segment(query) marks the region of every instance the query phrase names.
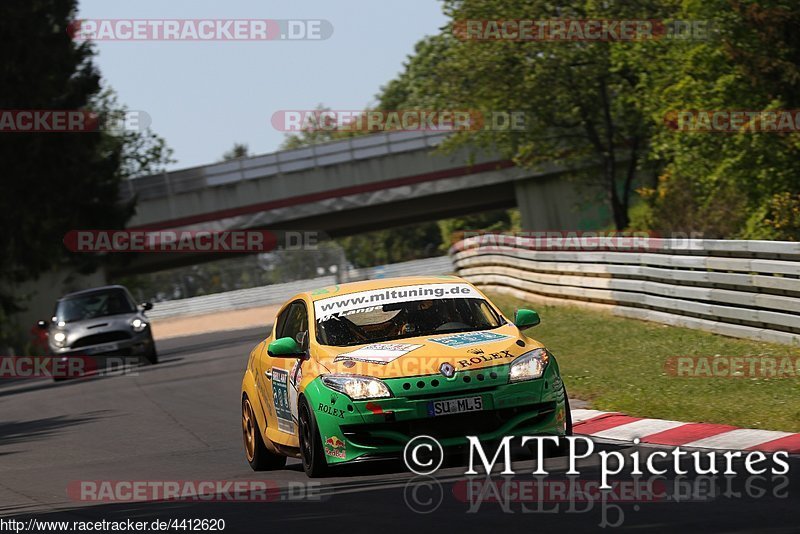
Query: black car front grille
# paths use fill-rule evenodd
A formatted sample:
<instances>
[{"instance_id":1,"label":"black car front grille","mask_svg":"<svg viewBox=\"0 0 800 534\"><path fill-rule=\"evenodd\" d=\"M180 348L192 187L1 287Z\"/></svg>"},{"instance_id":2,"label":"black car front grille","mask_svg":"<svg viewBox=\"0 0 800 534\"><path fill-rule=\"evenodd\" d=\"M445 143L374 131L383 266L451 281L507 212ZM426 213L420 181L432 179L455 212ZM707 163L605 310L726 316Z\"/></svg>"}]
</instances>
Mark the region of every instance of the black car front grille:
<instances>
[{"instance_id":1,"label":"black car front grille","mask_svg":"<svg viewBox=\"0 0 800 534\"><path fill-rule=\"evenodd\" d=\"M111 331L92 335L81 338L72 343L71 348L78 348L91 346L106 343L128 340L132 337L130 333L125 331Z\"/></svg>"},{"instance_id":2,"label":"black car front grille","mask_svg":"<svg viewBox=\"0 0 800 534\"><path fill-rule=\"evenodd\" d=\"M533 406L523 406L478 412L472 412L404 421L390 421L379 423L356 425L342 425L342 431L347 439L358 445L367 446L382 446L403 444L407 441L400 441L375 434L379 432L397 432L409 438L416 435L428 435L438 439L443 439L467 435L479 435L495 432L513 418L524 413L529 413L533 416L525 422L526 425L535 424L547 417L556 409L554 401Z\"/></svg>"}]
</instances>

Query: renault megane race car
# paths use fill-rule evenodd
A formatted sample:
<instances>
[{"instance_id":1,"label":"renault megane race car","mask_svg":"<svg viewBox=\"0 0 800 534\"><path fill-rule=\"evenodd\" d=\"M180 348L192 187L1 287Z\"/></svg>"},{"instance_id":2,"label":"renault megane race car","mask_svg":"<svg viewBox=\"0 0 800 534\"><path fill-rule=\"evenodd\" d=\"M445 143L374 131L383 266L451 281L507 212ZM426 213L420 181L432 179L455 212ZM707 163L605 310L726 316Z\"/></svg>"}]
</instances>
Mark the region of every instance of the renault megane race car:
<instances>
[{"instance_id":1,"label":"renault megane race car","mask_svg":"<svg viewBox=\"0 0 800 534\"><path fill-rule=\"evenodd\" d=\"M312 477L324 475L331 465L387 456L399 456L410 439L417 435L432 435L446 448L466 445L466 435L475 435L482 441L496 441L507 435L572 435L569 403L554 355L541 344L520 331L540 323L536 311L520 309L511 322L476 287L454 276L395 278L343 284L303 293L288 301L279 312L270 336L251 350L242 384L242 423L246 458L254 471L284 467L287 455L301 458L305 472Z\"/></svg>"}]
</instances>

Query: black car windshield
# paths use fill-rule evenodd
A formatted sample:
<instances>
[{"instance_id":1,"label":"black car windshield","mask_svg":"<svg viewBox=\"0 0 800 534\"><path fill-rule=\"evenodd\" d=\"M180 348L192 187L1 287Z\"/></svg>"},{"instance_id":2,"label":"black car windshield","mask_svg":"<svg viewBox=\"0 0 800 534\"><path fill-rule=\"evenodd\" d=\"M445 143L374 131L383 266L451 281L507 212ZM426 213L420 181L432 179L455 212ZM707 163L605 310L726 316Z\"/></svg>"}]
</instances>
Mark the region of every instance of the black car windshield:
<instances>
[{"instance_id":1,"label":"black car windshield","mask_svg":"<svg viewBox=\"0 0 800 534\"><path fill-rule=\"evenodd\" d=\"M66 298L58 302L55 313L55 321L60 322L73 322L107 316L132 313L136 312L136 307L125 291L118 289L107 290L88 293Z\"/></svg>"},{"instance_id":2,"label":"black car windshield","mask_svg":"<svg viewBox=\"0 0 800 534\"><path fill-rule=\"evenodd\" d=\"M445 298L447 299L424 300L377 305L344 311L320 317L317 323L317 341L322 345L346 346L385 341L390 341L404 338L435 334L484 330L499 327L503 322L497 314L483 298Z\"/></svg>"}]
</instances>

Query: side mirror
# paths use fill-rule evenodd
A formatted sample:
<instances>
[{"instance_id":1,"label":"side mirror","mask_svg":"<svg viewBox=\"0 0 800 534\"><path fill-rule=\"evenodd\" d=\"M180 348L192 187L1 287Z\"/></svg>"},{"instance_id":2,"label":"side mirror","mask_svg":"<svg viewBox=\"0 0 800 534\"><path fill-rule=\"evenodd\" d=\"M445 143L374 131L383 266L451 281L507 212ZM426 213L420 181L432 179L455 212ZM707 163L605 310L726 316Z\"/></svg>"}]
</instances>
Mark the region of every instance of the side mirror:
<instances>
[{"instance_id":1,"label":"side mirror","mask_svg":"<svg viewBox=\"0 0 800 534\"><path fill-rule=\"evenodd\" d=\"M269 356L274 357L292 358L301 357L305 355L301 347L296 340L290 337L283 337L271 342L268 346L268 352Z\"/></svg>"},{"instance_id":2,"label":"side mirror","mask_svg":"<svg viewBox=\"0 0 800 534\"><path fill-rule=\"evenodd\" d=\"M153 304L150 302L144 302L140 304L140 306L143 311L148 311L152 309L153 308Z\"/></svg>"},{"instance_id":3,"label":"side mirror","mask_svg":"<svg viewBox=\"0 0 800 534\"><path fill-rule=\"evenodd\" d=\"M43 320L39 320L36 324L39 329L45 330L48 328L48 324L47 322Z\"/></svg>"},{"instance_id":4,"label":"side mirror","mask_svg":"<svg viewBox=\"0 0 800 534\"><path fill-rule=\"evenodd\" d=\"M521 329L526 329L538 325L541 321L537 311L526 309L520 309L515 312L514 319L514 324Z\"/></svg>"}]
</instances>

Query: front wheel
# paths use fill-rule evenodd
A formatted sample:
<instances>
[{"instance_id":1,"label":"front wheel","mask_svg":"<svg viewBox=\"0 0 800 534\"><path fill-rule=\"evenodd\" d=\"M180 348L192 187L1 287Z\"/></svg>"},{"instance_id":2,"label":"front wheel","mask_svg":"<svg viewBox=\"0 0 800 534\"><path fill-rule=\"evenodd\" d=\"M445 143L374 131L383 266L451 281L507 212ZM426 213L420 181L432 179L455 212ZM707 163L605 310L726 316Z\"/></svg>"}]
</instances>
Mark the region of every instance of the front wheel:
<instances>
[{"instance_id":1,"label":"front wheel","mask_svg":"<svg viewBox=\"0 0 800 534\"><path fill-rule=\"evenodd\" d=\"M250 466L254 471L273 470L283 468L286 464L287 459L285 456L276 454L269 451L264 444L249 398L245 397L242 404L242 420L243 438L246 458Z\"/></svg>"},{"instance_id":2,"label":"front wheel","mask_svg":"<svg viewBox=\"0 0 800 534\"><path fill-rule=\"evenodd\" d=\"M158 356L156 348L154 341L151 336L150 341L150 348L145 355L145 359L149 365L154 365L158 363Z\"/></svg>"},{"instance_id":3,"label":"front wheel","mask_svg":"<svg viewBox=\"0 0 800 534\"><path fill-rule=\"evenodd\" d=\"M562 438L573 435L573 428L571 412L569 401L566 390L564 388L565 405L564 436L559 439L559 444L557 445L548 441L545 452L548 457L556 456L565 456L568 452L568 444L567 440Z\"/></svg>"},{"instance_id":4,"label":"front wheel","mask_svg":"<svg viewBox=\"0 0 800 534\"><path fill-rule=\"evenodd\" d=\"M573 435L573 428L572 419L568 396L565 389L565 410L563 426L564 435L560 436L557 445L550 440L546 440L542 442L544 453L544 457L550 457L565 456L568 452L568 442L564 438ZM528 451L533 458L537 458L537 449L535 444L527 445Z\"/></svg>"},{"instance_id":5,"label":"front wheel","mask_svg":"<svg viewBox=\"0 0 800 534\"><path fill-rule=\"evenodd\" d=\"M328 466L322 446L322 442L316 420L304 397L299 404L299 438L303 467L305 472L309 478L314 478L321 477L327 474L328 470Z\"/></svg>"}]
</instances>

